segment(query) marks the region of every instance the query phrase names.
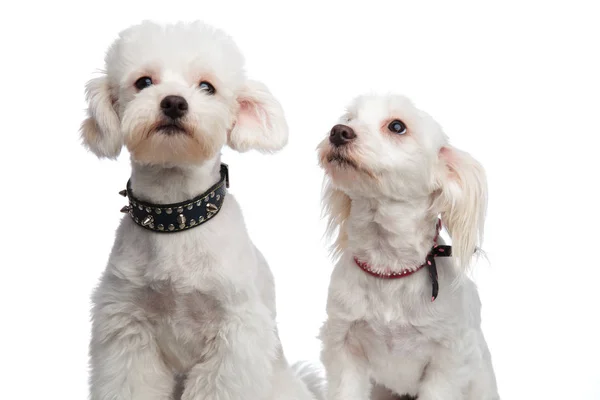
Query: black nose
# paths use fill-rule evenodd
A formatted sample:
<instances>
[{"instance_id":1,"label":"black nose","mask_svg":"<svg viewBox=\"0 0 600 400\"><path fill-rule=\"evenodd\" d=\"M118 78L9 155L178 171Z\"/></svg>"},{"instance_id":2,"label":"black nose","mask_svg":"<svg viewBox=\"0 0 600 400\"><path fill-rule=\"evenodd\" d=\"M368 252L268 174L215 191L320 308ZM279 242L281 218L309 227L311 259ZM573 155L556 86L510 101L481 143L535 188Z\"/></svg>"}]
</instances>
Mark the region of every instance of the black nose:
<instances>
[{"instance_id":1,"label":"black nose","mask_svg":"<svg viewBox=\"0 0 600 400\"><path fill-rule=\"evenodd\" d=\"M334 126L331 130L329 139L331 144L337 147L342 146L352 141L357 137L353 129L345 125L339 124Z\"/></svg>"},{"instance_id":2,"label":"black nose","mask_svg":"<svg viewBox=\"0 0 600 400\"><path fill-rule=\"evenodd\" d=\"M188 105L187 101L183 97L175 95L171 95L164 97L160 104L163 113L167 116L173 119L178 119L185 115L188 109Z\"/></svg>"}]
</instances>

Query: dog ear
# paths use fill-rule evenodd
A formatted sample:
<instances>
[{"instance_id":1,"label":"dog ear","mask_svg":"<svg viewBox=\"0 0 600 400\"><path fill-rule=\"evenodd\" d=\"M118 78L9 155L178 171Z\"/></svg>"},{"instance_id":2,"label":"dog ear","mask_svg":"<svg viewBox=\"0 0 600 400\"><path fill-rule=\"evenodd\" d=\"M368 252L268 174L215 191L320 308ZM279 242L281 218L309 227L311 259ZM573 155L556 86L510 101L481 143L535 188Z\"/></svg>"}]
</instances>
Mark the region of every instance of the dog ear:
<instances>
[{"instance_id":1,"label":"dog ear","mask_svg":"<svg viewBox=\"0 0 600 400\"><path fill-rule=\"evenodd\" d=\"M330 250L334 257L339 257L347 244L347 234L345 225L350 213L351 205L351 200L349 196L341 190L334 188L330 180L326 177L323 184L322 203L323 216L327 218L327 223L326 236L331 237L337 232L337 238L332 245Z\"/></svg>"},{"instance_id":2,"label":"dog ear","mask_svg":"<svg viewBox=\"0 0 600 400\"><path fill-rule=\"evenodd\" d=\"M288 126L281 105L262 83L255 81L248 81L237 99L239 106L237 118L228 138L228 144L232 149L243 152L253 149L268 153L282 149L288 142Z\"/></svg>"},{"instance_id":3,"label":"dog ear","mask_svg":"<svg viewBox=\"0 0 600 400\"><path fill-rule=\"evenodd\" d=\"M444 146L439 152L439 165L436 174L436 186L442 189L434 204L435 209L441 213L443 223L446 227L452 240L452 251L456 266L462 269L467 268L476 249L481 245L483 238L483 231L487 205L487 185L485 172L482 166L471 156L467 153L450 146Z\"/></svg>"},{"instance_id":4,"label":"dog ear","mask_svg":"<svg viewBox=\"0 0 600 400\"><path fill-rule=\"evenodd\" d=\"M89 81L86 86L86 100L88 104L87 112L88 116L83 122L80 130L83 143L86 147L100 158L116 158L120 153L123 143L123 139L121 134L120 123L115 107L115 102L112 98L106 76L104 76Z\"/></svg>"}]
</instances>

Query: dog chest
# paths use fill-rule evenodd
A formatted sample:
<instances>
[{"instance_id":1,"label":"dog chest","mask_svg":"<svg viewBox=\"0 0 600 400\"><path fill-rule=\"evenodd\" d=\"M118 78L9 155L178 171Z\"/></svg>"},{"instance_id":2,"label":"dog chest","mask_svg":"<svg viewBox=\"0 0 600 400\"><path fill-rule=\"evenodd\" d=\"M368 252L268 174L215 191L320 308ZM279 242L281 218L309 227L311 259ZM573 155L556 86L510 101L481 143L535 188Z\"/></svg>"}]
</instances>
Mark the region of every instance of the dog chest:
<instances>
[{"instance_id":1,"label":"dog chest","mask_svg":"<svg viewBox=\"0 0 600 400\"><path fill-rule=\"evenodd\" d=\"M140 290L139 300L155 330L156 340L166 363L180 373L185 373L194 365L202 361L213 348L216 335L221 324L224 313L222 306L218 300L211 296L198 291L179 291L168 281L151 284Z\"/></svg>"},{"instance_id":2,"label":"dog chest","mask_svg":"<svg viewBox=\"0 0 600 400\"><path fill-rule=\"evenodd\" d=\"M349 334L348 343L362 350L372 372L372 378L377 382L382 384L391 389L400 390L400 393L410 393L416 390L432 355L433 349L427 338L420 334L418 330L409 324L382 323L375 321L367 323L355 324Z\"/></svg>"}]
</instances>

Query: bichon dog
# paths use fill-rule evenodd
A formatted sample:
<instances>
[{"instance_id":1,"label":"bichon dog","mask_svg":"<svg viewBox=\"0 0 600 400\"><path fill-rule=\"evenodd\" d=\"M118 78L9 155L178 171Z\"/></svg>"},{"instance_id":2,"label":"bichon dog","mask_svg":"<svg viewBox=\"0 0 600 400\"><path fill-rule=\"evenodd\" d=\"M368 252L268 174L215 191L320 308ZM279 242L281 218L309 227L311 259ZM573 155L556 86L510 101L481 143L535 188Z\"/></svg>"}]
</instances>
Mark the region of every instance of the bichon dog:
<instances>
[{"instance_id":1,"label":"bichon dog","mask_svg":"<svg viewBox=\"0 0 600 400\"><path fill-rule=\"evenodd\" d=\"M499 399L490 355L480 325L480 301L475 285L466 275L466 270L482 236L487 199L486 177L480 164L468 154L452 147L438 124L404 97L368 95L357 98L319 146L319 161L326 174L324 193L324 210L329 219L329 233L338 232L333 250L338 261L332 274L327 305L328 318L321 330L322 360L326 368L329 400L353 400L405 398L416 396L420 400L492 400ZM443 225L452 239L452 247L444 245L439 235Z\"/></svg>"},{"instance_id":2,"label":"bichon dog","mask_svg":"<svg viewBox=\"0 0 600 400\"><path fill-rule=\"evenodd\" d=\"M313 399L318 396L318 379L308 371L304 378L313 384L314 395L285 359L277 333L273 276L264 258L249 238L238 203L228 191L228 169L220 160L220 149L225 145L240 151L253 149L272 153L287 143L287 126L281 106L262 83L247 80L243 68L243 58L232 39L222 32L200 23L161 26L148 21L122 32L108 51L104 75L90 81L87 87L88 116L81 129L83 144L99 157L115 158L125 145L131 156L132 174L124 194L130 203L122 211L127 213L121 222L107 267L93 296L93 322L90 352L92 400L168 400Z\"/></svg>"}]
</instances>

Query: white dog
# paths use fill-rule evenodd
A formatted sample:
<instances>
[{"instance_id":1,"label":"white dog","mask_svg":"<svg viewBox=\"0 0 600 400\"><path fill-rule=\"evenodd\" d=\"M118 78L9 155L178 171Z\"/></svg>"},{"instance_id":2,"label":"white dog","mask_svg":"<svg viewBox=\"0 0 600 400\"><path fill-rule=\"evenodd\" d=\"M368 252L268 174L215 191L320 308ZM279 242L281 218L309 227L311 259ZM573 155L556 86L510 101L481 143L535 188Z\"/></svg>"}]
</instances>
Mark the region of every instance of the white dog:
<instances>
[{"instance_id":1,"label":"white dog","mask_svg":"<svg viewBox=\"0 0 600 400\"><path fill-rule=\"evenodd\" d=\"M222 32L200 23L163 26L145 22L122 32L106 54L106 73L87 84L88 116L82 126L83 143L99 157L115 158L124 144L131 154L132 176L124 194L130 200L125 212L107 268L93 297L93 324L90 351L92 400L251 400L269 399L306 400L318 397L318 379L309 373L303 377L313 385L314 395L286 361L277 335L273 277L265 260L248 236L238 204L226 190L228 169L220 164L220 150L226 144L239 151L254 149L272 153L287 143L287 126L281 106L263 84L245 79L243 58L233 41Z\"/></svg>"},{"instance_id":2,"label":"white dog","mask_svg":"<svg viewBox=\"0 0 600 400\"><path fill-rule=\"evenodd\" d=\"M479 163L467 154L451 146L442 130L431 117L416 108L405 97L372 95L358 97L319 147L320 164L325 169L324 209L329 218L329 232L339 231L333 250L339 260L332 274L327 307L328 318L321 331L323 344L322 359L327 371L329 400L354 400L408 398L415 396L420 400L490 400L499 399L490 355L480 327L480 300L474 284L466 275L466 269L481 239L487 199L485 174ZM452 239L452 249L438 241L439 214Z\"/></svg>"}]
</instances>

